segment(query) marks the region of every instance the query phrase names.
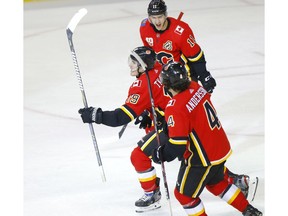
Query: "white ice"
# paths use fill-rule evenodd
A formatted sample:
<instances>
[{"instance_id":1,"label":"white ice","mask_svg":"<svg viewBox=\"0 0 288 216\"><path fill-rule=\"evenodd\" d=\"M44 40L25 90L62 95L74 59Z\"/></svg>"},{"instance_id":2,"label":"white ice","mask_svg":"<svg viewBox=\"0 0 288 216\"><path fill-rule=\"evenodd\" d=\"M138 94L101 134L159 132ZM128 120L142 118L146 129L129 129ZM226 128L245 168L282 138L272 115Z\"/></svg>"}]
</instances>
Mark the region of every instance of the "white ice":
<instances>
[{"instance_id":1,"label":"white ice","mask_svg":"<svg viewBox=\"0 0 288 216\"><path fill-rule=\"evenodd\" d=\"M24 216L80 216L140 215L134 212L134 203L142 194L134 169L130 162L130 152L144 133L132 121L128 126L122 138L118 140L118 133L121 127L113 128L101 125L94 125L95 132L107 181L103 184L88 125L83 124L77 111L83 104L65 31L68 22L80 8L86 8L89 12L80 22L73 37L74 44L89 106L100 107L105 110L112 110L123 104L126 98L128 89L134 78L129 76L129 69L127 65L127 58L130 50L140 45L139 28L141 20L145 18L148 1L115 1L64 0L60 1L25 3L24 8L24 184ZM233 153L226 165L234 172L259 177L260 181L253 205L264 212L264 87L264 0L203 0L199 1L167 0L169 16L177 17L180 11L184 12L183 20L189 23L193 30L197 41L205 52L208 68L217 80L217 85L212 98L223 126L231 142ZM209 215L220 216L242 215L222 200L204 190L201 197ZM170 163L165 163L173 215L182 216L187 215L174 197L173 191L178 170L179 162L176 160ZM141 215L155 215L162 216L169 215L169 209L164 190L161 209ZM161 167L156 165L157 173L161 177ZM163 180L161 184L163 190Z\"/></svg>"}]
</instances>

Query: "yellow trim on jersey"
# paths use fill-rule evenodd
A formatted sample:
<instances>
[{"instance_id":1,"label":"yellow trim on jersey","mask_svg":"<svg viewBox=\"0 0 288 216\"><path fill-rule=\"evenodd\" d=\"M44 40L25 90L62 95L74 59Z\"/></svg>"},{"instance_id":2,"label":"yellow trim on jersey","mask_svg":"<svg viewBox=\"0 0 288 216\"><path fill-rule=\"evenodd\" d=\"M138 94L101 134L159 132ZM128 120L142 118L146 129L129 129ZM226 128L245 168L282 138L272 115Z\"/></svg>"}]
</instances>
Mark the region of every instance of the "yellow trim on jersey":
<instances>
[{"instance_id":1,"label":"yellow trim on jersey","mask_svg":"<svg viewBox=\"0 0 288 216\"><path fill-rule=\"evenodd\" d=\"M195 191L192 196L193 198L197 197L198 193L202 186L204 181L206 178L206 177L209 173L212 166L208 166L204 174ZM179 188L180 189L180 193L184 194L184 188L191 166L187 166L185 169L185 171Z\"/></svg>"},{"instance_id":2,"label":"yellow trim on jersey","mask_svg":"<svg viewBox=\"0 0 288 216\"><path fill-rule=\"evenodd\" d=\"M165 114L164 111L158 109L160 108L156 107L155 110L156 111L162 116L166 115ZM150 116L150 113L149 114Z\"/></svg>"},{"instance_id":3,"label":"yellow trim on jersey","mask_svg":"<svg viewBox=\"0 0 288 216\"><path fill-rule=\"evenodd\" d=\"M185 55L183 54L181 54L180 58L182 59L185 64L186 65L188 61Z\"/></svg>"},{"instance_id":4,"label":"yellow trim on jersey","mask_svg":"<svg viewBox=\"0 0 288 216\"><path fill-rule=\"evenodd\" d=\"M188 61L185 55L183 54L181 54L181 57L180 57L185 64L184 65L185 68L188 73L188 76L191 81L191 77L190 68L187 63L188 63Z\"/></svg>"},{"instance_id":5,"label":"yellow trim on jersey","mask_svg":"<svg viewBox=\"0 0 288 216\"><path fill-rule=\"evenodd\" d=\"M214 161L210 161L212 165L217 165L223 163L226 159L227 161L228 156L229 158L232 153L232 149L230 149L230 150L224 157L219 160Z\"/></svg>"},{"instance_id":6,"label":"yellow trim on jersey","mask_svg":"<svg viewBox=\"0 0 288 216\"><path fill-rule=\"evenodd\" d=\"M131 120L134 120L134 117L129 110L128 110L123 106L120 107L120 108L123 112L129 116Z\"/></svg>"},{"instance_id":7,"label":"yellow trim on jersey","mask_svg":"<svg viewBox=\"0 0 288 216\"><path fill-rule=\"evenodd\" d=\"M145 149L147 145L149 145L152 140L155 139L156 135L156 133L155 133L144 143L146 144L142 145L141 150L144 151L144 149Z\"/></svg>"},{"instance_id":8,"label":"yellow trim on jersey","mask_svg":"<svg viewBox=\"0 0 288 216\"><path fill-rule=\"evenodd\" d=\"M203 154L199 144L193 133L190 133L190 138L192 139L193 143L197 150L197 152L203 165L204 166L208 166L207 162Z\"/></svg>"},{"instance_id":9,"label":"yellow trim on jersey","mask_svg":"<svg viewBox=\"0 0 288 216\"><path fill-rule=\"evenodd\" d=\"M205 180L207 175L209 174L210 170L212 167L213 166L209 166L208 168L207 166L207 169L204 174L200 182L201 183L199 183L197 188L192 196L192 197L196 198L194 197L197 197L198 194L200 189L201 189L202 186L204 181Z\"/></svg>"},{"instance_id":10,"label":"yellow trim on jersey","mask_svg":"<svg viewBox=\"0 0 288 216\"><path fill-rule=\"evenodd\" d=\"M201 51L196 57L192 58L188 58L189 61L194 62L198 61L203 55L203 51L201 49Z\"/></svg>"},{"instance_id":11,"label":"yellow trim on jersey","mask_svg":"<svg viewBox=\"0 0 288 216\"><path fill-rule=\"evenodd\" d=\"M176 145L186 145L187 144L187 140L174 140L171 138L170 137L169 142Z\"/></svg>"},{"instance_id":12,"label":"yellow trim on jersey","mask_svg":"<svg viewBox=\"0 0 288 216\"><path fill-rule=\"evenodd\" d=\"M179 189L180 193L183 194L184 192L184 188L187 178L187 176L189 173L191 166L187 166L185 169L185 171L183 175L181 183Z\"/></svg>"}]
</instances>

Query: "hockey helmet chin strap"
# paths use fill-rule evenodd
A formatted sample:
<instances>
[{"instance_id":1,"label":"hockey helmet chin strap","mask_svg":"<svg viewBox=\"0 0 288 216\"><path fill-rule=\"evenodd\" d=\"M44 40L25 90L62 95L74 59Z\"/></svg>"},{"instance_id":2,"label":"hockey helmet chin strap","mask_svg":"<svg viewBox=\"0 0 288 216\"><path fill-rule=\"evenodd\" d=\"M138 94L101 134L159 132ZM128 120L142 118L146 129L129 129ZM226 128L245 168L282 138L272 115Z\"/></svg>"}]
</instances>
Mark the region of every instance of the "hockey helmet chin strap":
<instances>
[{"instance_id":1,"label":"hockey helmet chin strap","mask_svg":"<svg viewBox=\"0 0 288 216\"><path fill-rule=\"evenodd\" d=\"M135 56L135 58L139 63L144 71L146 71L147 65L136 52L132 51L131 50L131 54L134 58Z\"/></svg>"}]
</instances>

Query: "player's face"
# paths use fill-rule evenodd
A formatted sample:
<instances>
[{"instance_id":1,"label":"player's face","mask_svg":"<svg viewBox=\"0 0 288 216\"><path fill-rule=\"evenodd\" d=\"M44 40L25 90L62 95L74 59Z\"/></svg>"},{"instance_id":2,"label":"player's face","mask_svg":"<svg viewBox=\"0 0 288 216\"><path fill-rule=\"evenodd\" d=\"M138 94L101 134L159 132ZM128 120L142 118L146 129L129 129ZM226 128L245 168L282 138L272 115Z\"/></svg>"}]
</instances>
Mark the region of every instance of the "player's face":
<instances>
[{"instance_id":1,"label":"player's face","mask_svg":"<svg viewBox=\"0 0 288 216\"><path fill-rule=\"evenodd\" d=\"M128 59L128 64L130 68L130 75L133 76L137 76L139 75L138 68L138 62L134 60L130 57Z\"/></svg>"},{"instance_id":2,"label":"player's face","mask_svg":"<svg viewBox=\"0 0 288 216\"><path fill-rule=\"evenodd\" d=\"M149 18L150 22L154 25L156 29L162 31L166 29L167 27L167 16L166 18L165 14L161 14L159 15L153 15L149 16Z\"/></svg>"}]
</instances>

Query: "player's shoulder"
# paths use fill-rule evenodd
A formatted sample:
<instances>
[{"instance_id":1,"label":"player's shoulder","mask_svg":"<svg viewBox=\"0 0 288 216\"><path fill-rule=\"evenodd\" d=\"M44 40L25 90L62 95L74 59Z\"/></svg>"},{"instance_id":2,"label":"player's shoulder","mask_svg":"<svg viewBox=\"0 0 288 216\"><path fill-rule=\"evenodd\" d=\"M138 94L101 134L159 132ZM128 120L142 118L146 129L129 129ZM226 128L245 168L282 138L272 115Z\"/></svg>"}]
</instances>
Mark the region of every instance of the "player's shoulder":
<instances>
[{"instance_id":1,"label":"player's shoulder","mask_svg":"<svg viewBox=\"0 0 288 216\"><path fill-rule=\"evenodd\" d=\"M176 99L172 98L172 100L171 98L167 104L166 110L167 109L171 109L171 107L174 107L176 103Z\"/></svg>"},{"instance_id":2,"label":"player's shoulder","mask_svg":"<svg viewBox=\"0 0 288 216\"><path fill-rule=\"evenodd\" d=\"M149 76L151 73L153 77L154 76L159 77L162 67L160 64L155 64L154 68L149 71Z\"/></svg>"},{"instance_id":3,"label":"player's shoulder","mask_svg":"<svg viewBox=\"0 0 288 216\"><path fill-rule=\"evenodd\" d=\"M145 28L143 27L149 26L149 22L148 18L146 18L142 20L140 24L140 28Z\"/></svg>"},{"instance_id":4,"label":"player's shoulder","mask_svg":"<svg viewBox=\"0 0 288 216\"><path fill-rule=\"evenodd\" d=\"M182 20L177 20L176 18L172 17L168 17L168 18L170 21L171 25L180 25L184 27L190 28L189 24L186 22Z\"/></svg>"},{"instance_id":5,"label":"player's shoulder","mask_svg":"<svg viewBox=\"0 0 288 216\"><path fill-rule=\"evenodd\" d=\"M181 20L178 20L172 17L168 17L170 22L170 27L173 32L178 35L181 35L186 29L186 31L188 30L190 31L191 29L189 25L185 22Z\"/></svg>"},{"instance_id":6,"label":"player's shoulder","mask_svg":"<svg viewBox=\"0 0 288 216\"><path fill-rule=\"evenodd\" d=\"M149 18L146 18L142 20L140 26L140 35L143 35L141 36L148 34L149 34L149 32L153 31L153 28L152 28L148 19Z\"/></svg>"},{"instance_id":7,"label":"player's shoulder","mask_svg":"<svg viewBox=\"0 0 288 216\"><path fill-rule=\"evenodd\" d=\"M180 115L184 114L185 111L181 99L174 97L173 98L169 100L166 106L165 111L165 115L169 116L170 115Z\"/></svg>"},{"instance_id":8,"label":"player's shoulder","mask_svg":"<svg viewBox=\"0 0 288 216\"><path fill-rule=\"evenodd\" d=\"M135 80L133 82L130 87L130 91L141 91L141 90L146 88L147 82L145 76L142 76L145 74L143 74Z\"/></svg>"},{"instance_id":9,"label":"player's shoulder","mask_svg":"<svg viewBox=\"0 0 288 216\"><path fill-rule=\"evenodd\" d=\"M185 107L186 104L189 100L194 93L195 95L195 92L197 88L196 86L193 86L190 84L189 88L179 93L173 97L174 101L172 102L171 100L171 106L177 107L180 111L183 107Z\"/></svg>"}]
</instances>

